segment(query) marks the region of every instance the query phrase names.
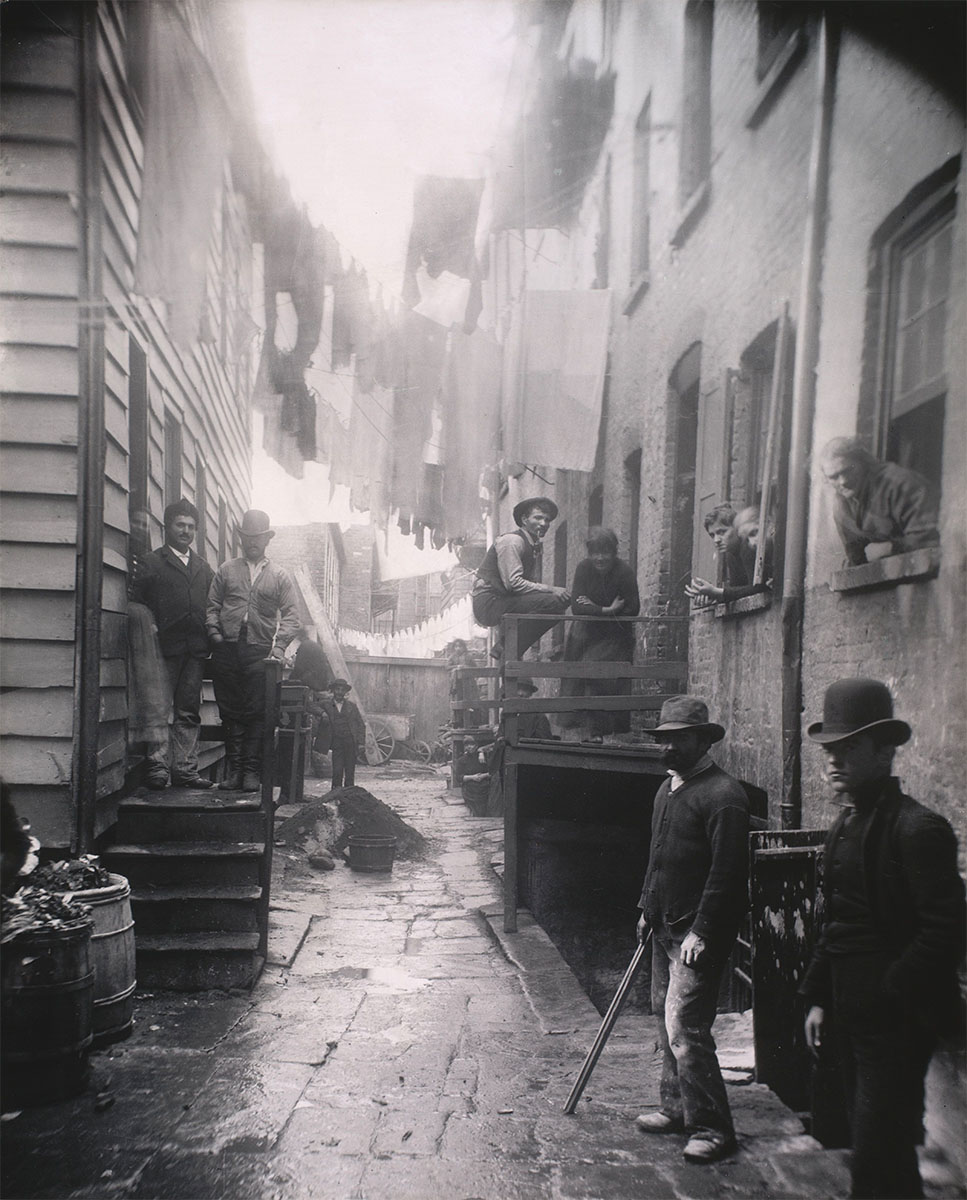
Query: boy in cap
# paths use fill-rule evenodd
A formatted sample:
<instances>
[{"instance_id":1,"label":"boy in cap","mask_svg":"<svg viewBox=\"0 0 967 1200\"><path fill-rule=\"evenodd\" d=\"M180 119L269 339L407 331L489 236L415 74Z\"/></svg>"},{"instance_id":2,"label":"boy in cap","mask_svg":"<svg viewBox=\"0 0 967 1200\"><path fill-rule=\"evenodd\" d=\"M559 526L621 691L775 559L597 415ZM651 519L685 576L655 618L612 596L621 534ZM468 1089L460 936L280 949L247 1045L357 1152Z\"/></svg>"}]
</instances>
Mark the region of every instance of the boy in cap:
<instances>
[{"instance_id":1,"label":"boy in cap","mask_svg":"<svg viewBox=\"0 0 967 1200\"><path fill-rule=\"evenodd\" d=\"M542 541L551 523L558 515L558 506L547 497L534 497L519 502L512 511L516 529L497 536L480 564L472 593L472 603L475 620L484 627L499 627L505 613L564 614L571 596L566 588L541 583ZM518 653L522 656L557 620L523 621L518 626ZM503 649L499 634L490 653L496 658L502 657Z\"/></svg>"},{"instance_id":2,"label":"boy in cap","mask_svg":"<svg viewBox=\"0 0 967 1200\"><path fill-rule=\"evenodd\" d=\"M228 770L221 788L251 792L259 791L264 727L265 689L264 660L269 657L282 658L286 647L300 628L294 585L286 570L268 561L265 552L274 534L267 514L259 510L245 511L239 530L243 556L223 562L214 575L208 598L206 623L212 648L212 671L215 694L224 728Z\"/></svg>"},{"instance_id":3,"label":"boy in cap","mask_svg":"<svg viewBox=\"0 0 967 1200\"><path fill-rule=\"evenodd\" d=\"M825 690L823 720L808 726L807 735L823 747L826 780L844 806L828 832L823 863L824 923L800 991L808 1008L804 1032L809 1050L818 1057L827 1041L827 1013L833 1013L841 1058L852 1141L852 1198L904 1199L923 1197L916 1147L922 1139L924 1080L938 1034L960 1023L960 1000L956 973L965 948L964 885L957 870L957 841L948 821L903 793L891 770L895 750L912 736L909 724L893 717L893 700L885 684L869 679L842 679Z\"/></svg>"},{"instance_id":4,"label":"boy in cap","mask_svg":"<svg viewBox=\"0 0 967 1200\"><path fill-rule=\"evenodd\" d=\"M360 712L355 703L347 699L351 685L346 679L336 678L330 686L332 700L323 700L321 722L315 748L318 753L332 753L332 789L354 786L355 768L359 747L365 745L365 725Z\"/></svg>"},{"instance_id":5,"label":"boy in cap","mask_svg":"<svg viewBox=\"0 0 967 1200\"><path fill-rule=\"evenodd\" d=\"M694 696L676 696L665 701L653 736L661 747L669 778L662 783L655 798L649 863L639 903L638 938L643 942L652 930L652 1010L658 1018L663 1057L659 1111L639 1115L636 1122L641 1131L658 1134L688 1132L685 1159L710 1164L732 1153L736 1146L734 1126L711 1031L716 1012L720 980L748 903L748 846L749 804L744 787L713 762L707 751L725 735L723 726L709 721L707 704Z\"/></svg>"}]
</instances>

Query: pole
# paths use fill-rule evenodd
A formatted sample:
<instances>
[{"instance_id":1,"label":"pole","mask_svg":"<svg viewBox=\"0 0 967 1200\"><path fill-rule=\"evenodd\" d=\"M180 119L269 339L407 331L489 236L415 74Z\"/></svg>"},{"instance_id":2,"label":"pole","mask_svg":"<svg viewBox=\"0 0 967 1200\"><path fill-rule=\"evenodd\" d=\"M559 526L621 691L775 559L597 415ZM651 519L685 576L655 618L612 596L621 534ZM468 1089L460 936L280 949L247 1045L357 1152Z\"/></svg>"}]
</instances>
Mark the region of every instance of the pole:
<instances>
[{"instance_id":1,"label":"pole","mask_svg":"<svg viewBox=\"0 0 967 1200\"><path fill-rule=\"evenodd\" d=\"M639 944L600 1026L598 1033L563 1109L565 1114L572 1115L602 1051L609 1037L629 991L641 967L645 951L652 936L650 929L645 940Z\"/></svg>"}]
</instances>

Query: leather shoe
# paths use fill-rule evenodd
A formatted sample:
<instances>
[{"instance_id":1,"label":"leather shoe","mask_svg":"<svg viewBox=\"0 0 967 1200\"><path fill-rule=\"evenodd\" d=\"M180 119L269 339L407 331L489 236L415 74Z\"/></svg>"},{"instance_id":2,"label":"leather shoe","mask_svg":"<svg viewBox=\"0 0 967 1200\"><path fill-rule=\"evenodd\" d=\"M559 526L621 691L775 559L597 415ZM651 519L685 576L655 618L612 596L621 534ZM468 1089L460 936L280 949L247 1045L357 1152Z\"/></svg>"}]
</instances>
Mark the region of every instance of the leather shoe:
<instances>
[{"instance_id":1,"label":"leather shoe","mask_svg":"<svg viewBox=\"0 0 967 1200\"><path fill-rule=\"evenodd\" d=\"M240 789L244 792L257 792L261 790L261 780L258 774L246 769L243 774Z\"/></svg>"},{"instance_id":2,"label":"leather shoe","mask_svg":"<svg viewBox=\"0 0 967 1200\"><path fill-rule=\"evenodd\" d=\"M159 772L150 772L146 778L146 786L151 790L158 791L165 790L168 786L168 778L166 774Z\"/></svg>"},{"instance_id":3,"label":"leather shoe","mask_svg":"<svg viewBox=\"0 0 967 1200\"><path fill-rule=\"evenodd\" d=\"M172 781L172 785L176 787L182 787L198 789L209 789L215 786L214 781L208 779L197 774L175 777Z\"/></svg>"},{"instance_id":4,"label":"leather shoe","mask_svg":"<svg viewBox=\"0 0 967 1200\"><path fill-rule=\"evenodd\" d=\"M638 1116L635 1122L637 1128L647 1133L679 1133L684 1131L683 1118L669 1115L659 1110L654 1112L645 1113Z\"/></svg>"},{"instance_id":5,"label":"leather shoe","mask_svg":"<svg viewBox=\"0 0 967 1200\"><path fill-rule=\"evenodd\" d=\"M717 1130L700 1130L691 1136L683 1151L683 1156L687 1161L704 1164L715 1162L733 1153L737 1147L735 1137Z\"/></svg>"}]
</instances>

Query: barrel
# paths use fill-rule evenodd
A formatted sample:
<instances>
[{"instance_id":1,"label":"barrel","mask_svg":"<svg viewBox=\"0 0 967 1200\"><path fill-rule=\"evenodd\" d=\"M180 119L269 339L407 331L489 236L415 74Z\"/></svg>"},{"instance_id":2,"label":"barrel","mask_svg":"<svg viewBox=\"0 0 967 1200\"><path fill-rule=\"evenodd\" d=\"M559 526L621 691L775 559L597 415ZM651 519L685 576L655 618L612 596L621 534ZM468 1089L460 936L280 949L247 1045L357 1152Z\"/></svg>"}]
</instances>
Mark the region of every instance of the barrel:
<instances>
[{"instance_id":1,"label":"barrel","mask_svg":"<svg viewBox=\"0 0 967 1200\"><path fill-rule=\"evenodd\" d=\"M392 871L397 841L396 837L385 835L354 835L349 837L350 868L358 872L376 873Z\"/></svg>"},{"instance_id":2,"label":"barrel","mask_svg":"<svg viewBox=\"0 0 967 1200\"><path fill-rule=\"evenodd\" d=\"M2 1106L5 1111L64 1100L84 1090L89 1078L89 1052L93 1039L92 1025L94 977L90 961L92 922L88 919L57 928L28 929L0 947L0 977L2 981Z\"/></svg>"},{"instance_id":3,"label":"barrel","mask_svg":"<svg viewBox=\"0 0 967 1200\"><path fill-rule=\"evenodd\" d=\"M90 907L94 929L91 939L91 963L94 974L93 1025L94 1045L99 1047L124 1039L132 1033L134 996L136 985L134 923L131 915L129 882L124 876L111 873L109 885L70 893L79 901Z\"/></svg>"}]
</instances>

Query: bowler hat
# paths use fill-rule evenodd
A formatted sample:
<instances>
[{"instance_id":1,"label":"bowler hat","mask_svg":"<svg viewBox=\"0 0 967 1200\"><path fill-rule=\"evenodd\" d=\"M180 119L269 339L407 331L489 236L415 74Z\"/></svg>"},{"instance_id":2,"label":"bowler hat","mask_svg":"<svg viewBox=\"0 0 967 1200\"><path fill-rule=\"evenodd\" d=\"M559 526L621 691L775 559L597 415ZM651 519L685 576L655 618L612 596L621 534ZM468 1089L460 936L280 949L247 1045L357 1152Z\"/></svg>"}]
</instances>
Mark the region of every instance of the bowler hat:
<instances>
[{"instance_id":1,"label":"bowler hat","mask_svg":"<svg viewBox=\"0 0 967 1200\"><path fill-rule=\"evenodd\" d=\"M256 536L268 533L274 533L270 526L270 520L268 514L263 511L251 509L246 511L243 515L239 530L240 535L247 536Z\"/></svg>"},{"instance_id":2,"label":"bowler hat","mask_svg":"<svg viewBox=\"0 0 967 1200\"><path fill-rule=\"evenodd\" d=\"M516 525L520 527L525 516L533 507L540 507L549 512L551 520L557 519L559 510L554 501L549 498L541 496L522 500L513 508L513 518Z\"/></svg>"},{"instance_id":3,"label":"bowler hat","mask_svg":"<svg viewBox=\"0 0 967 1200\"><path fill-rule=\"evenodd\" d=\"M705 702L695 696L679 695L670 698L663 703L660 713L659 723L652 733L697 730L707 731L712 737L712 742L718 742L726 735L723 725L709 721L708 707Z\"/></svg>"},{"instance_id":4,"label":"bowler hat","mask_svg":"<svg viewBox=\"0 0 967 1200\"><path fill-rule=\"evenodd\" d=\"M352 691L352 685L346 680L342 678L335 678L329 686L329 690L333 691L339 688L345 689L347 691Z\"/></svg>"},{"instance_id":5,"label":"bowler hat","mask_svg":"<svg viewBox=\"0 0 967 1200\"><path fill-rule=\"evenodd\" d=\"M912 728L904 721L894 718L892 697L886 685L879 681L863 678L850 678L836 681L827 688L824 697L823 720L809 725L807 733L810 738L823 744L830 744L873 729L881 729L890 734L894 745L901 745L910 739Z\"/></svg>"},{"instance_id":6,"label":"bowler hat","mask_svg":"<svg viewBox=\"0 0 967 1200\"><path fill-rule=\"evenodd\" d=\"M531 678L522 676L517 678L516 683L517 689L519 690L523 689L532 694L538 692L538 687Z\"/></svg>"}]
</instances>

